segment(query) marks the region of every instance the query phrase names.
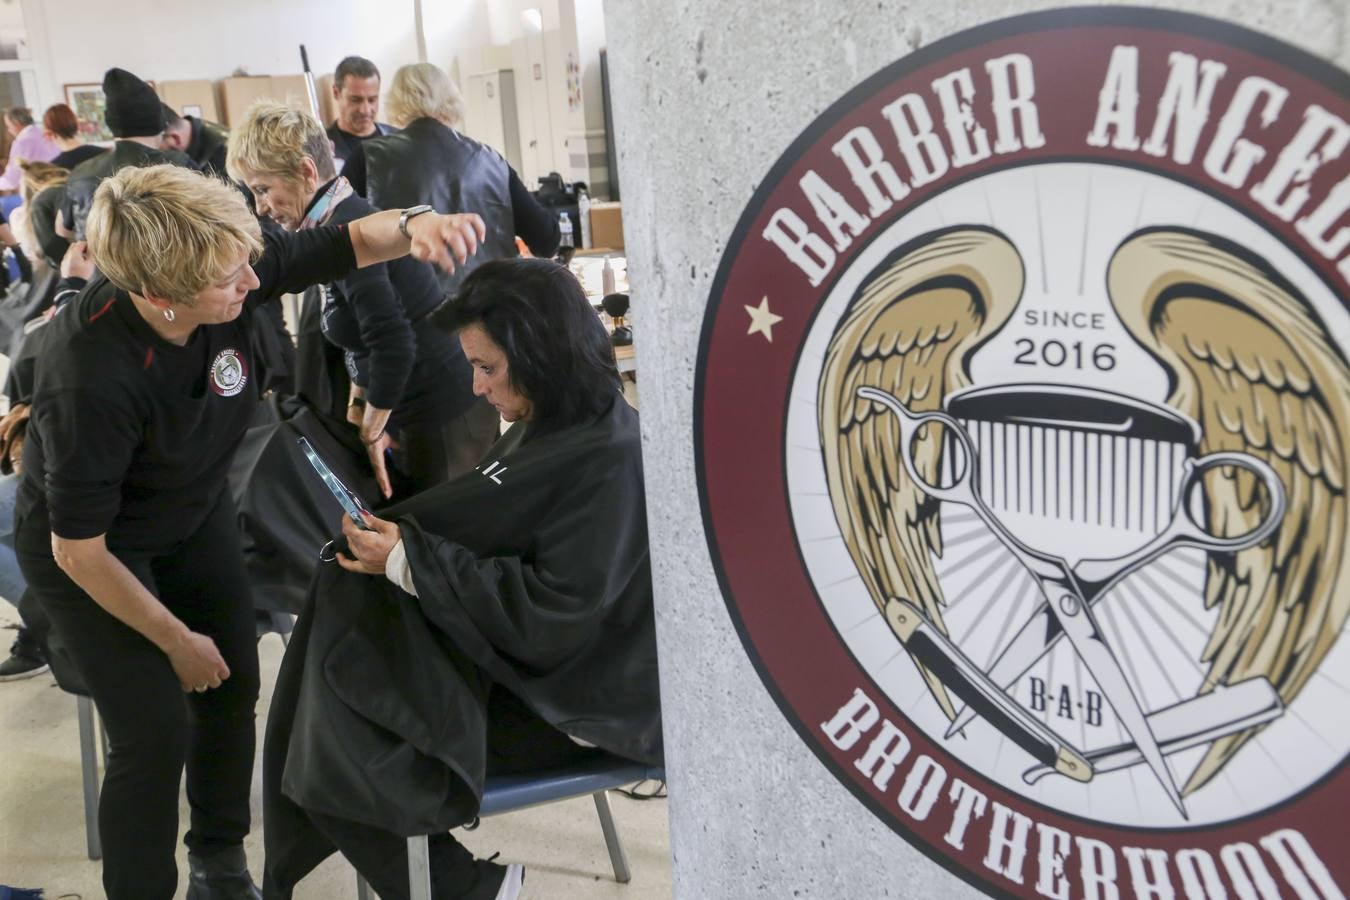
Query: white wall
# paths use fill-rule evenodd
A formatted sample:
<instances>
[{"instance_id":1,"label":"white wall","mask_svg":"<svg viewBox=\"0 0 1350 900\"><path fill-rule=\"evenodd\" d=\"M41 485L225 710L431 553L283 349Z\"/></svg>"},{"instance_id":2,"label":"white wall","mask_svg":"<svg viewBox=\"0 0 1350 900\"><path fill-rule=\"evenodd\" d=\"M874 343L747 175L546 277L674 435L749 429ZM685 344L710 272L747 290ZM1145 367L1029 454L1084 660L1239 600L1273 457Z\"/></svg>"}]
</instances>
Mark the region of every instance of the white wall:
<instances>
[{"instance_id":1,"label":"white wall","mask_svg":"<svg viewBox=\"0 0 1350 900\"><path fill-rule=\"evenodd\" d=\"M417 59L413 0L235 0L228 4L191 0L43 0L29 5L42 20L29 28L46 32L48 47L34 49L47 58L50 83L43 89L50 102L60 97L64 83L100 81L106 68L119 65L145 78L161 80L226 77L241 67L251 74L287 74L300 72L299 45L305 43L316 75L331 72L341 58L352 53L370 58L386 73ZM422 0L429 59L455 73L455 60L465 49L490 42L487 0Z\"/></svg>"}]
</instances>

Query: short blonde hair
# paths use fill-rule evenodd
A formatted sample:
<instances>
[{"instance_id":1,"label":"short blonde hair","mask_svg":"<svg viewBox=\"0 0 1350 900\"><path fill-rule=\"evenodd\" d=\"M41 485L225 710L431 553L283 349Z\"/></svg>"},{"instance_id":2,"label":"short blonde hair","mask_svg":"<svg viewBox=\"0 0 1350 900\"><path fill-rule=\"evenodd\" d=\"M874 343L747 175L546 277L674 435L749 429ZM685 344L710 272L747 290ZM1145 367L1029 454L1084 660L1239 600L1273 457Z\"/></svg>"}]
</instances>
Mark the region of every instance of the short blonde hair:
<instances>
[{"instance_id":1,"label":"short blonde hair","mask_svg":"<svg viewBox=\"0 0 1350 900\"><path fill-rule=\"evenodd\" d=\"M237 266L241 253L254 262L262 253L261 229L236 186L182 167L165 164L148 167L126 167L104 180L96 191L86 226L90 253L98 269L117 286L144 296L151 295L188 306L193 305L200 291L219 282Z\"/></svg>"},{"instance_id":2,"label":"short blonde hair","mask_svg":"<svg viewBox=\"0 0 1350 900\"><path fill-rule=\"evenodd\" d=\"M464 102L459 89L446 73L430 63L419 63L402 66L396 71L390 83L386 100L386 110L392 122L402 128L415 119L427 117L434 118L451 127L458 126L463 120Z\"/></svg>"},{"instance_id":3,"label":"short blonde hair","mask_svg":"<svg viewBox=\"0 0 1350 900\"><path fill-rule=\"evenodd\" d=\"M311 114L296 110L271 100L260 100L248 108L241 122L232 128L228 144L226 165L231 177L243 180L250 174L272 175L294 183L300 180L303 160L308 157L314 164L320 178L327 181L336 175L332 144L322 125Z\"/></svg>"}]
</instances>

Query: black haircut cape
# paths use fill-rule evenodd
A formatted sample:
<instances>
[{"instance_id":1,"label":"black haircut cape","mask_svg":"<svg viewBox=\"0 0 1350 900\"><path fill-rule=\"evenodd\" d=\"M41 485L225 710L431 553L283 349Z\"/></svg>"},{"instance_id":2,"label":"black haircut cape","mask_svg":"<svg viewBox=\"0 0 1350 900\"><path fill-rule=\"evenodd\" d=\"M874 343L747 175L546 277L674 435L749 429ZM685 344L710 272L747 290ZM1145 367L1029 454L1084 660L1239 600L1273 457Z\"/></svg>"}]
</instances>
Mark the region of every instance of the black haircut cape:
<instances>
[{"instance_id":1,"label":"black haircut cape","mask_svg":"<svg viewBox=\"0 0 1350 900\"><path fill-rule=\"evenodd\" d=\"M448 830L472 819L479 809L484 781L486 743L485 700L492 683L501 684L561 731L629 759L658 765L662 752L653 608L637 414L616 394L611 408L590 423L533 436L518 423L494 446L478 469L380 513L399 523L418 597L405 593L385 577L352 574L333 563L321 564L281 668L273 697L264 747L265 838L269 884L293 885L329 853L304 813L311 810L408 836Z\"/></svg>"}]
</instances>

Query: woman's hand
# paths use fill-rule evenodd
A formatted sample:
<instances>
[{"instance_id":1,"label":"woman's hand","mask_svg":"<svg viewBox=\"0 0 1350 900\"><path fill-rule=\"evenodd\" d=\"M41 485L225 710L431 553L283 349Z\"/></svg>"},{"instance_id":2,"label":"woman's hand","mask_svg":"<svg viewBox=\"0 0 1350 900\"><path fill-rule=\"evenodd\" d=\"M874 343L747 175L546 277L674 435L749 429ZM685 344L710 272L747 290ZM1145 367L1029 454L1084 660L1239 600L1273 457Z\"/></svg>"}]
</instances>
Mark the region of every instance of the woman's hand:
<instances>
[{"instance_id":1,"label":"woman's hand","mask_svg":"<svg viewBox=\"0 0 1350 900\"><path fill-rule=\"evenodd\" d=\"M384 499L389 499L392 495L392 489L386 465L386 450L394 446L393 442L388 433L382 430L374 440L368 440L365 434L362 434L362 441L366 449L371 466Z\"/></svg>"},{"instance_id":2,"label":"woman's hand","mask_svg":"<svg viewBox=\"0 0 1350 900\"><path fill-rule=\"evenodd\" d=\"M420 260L434 264L451 273L455 271L456 263L463 264L485 238L486 234L484 222L476 213L443 215L432 213L425 213L407 220L407 231L411 238L411 255Z\"/></svg>"},{"instance_id":3,"label":"woman's hand","mask_svg":"<svg viewBox=\"0 0 1350 900\"><path fill-rule=\"evenodd\" d=\"M209 636L185 630L181 636L165 651L184 691L203 692L209 688L218 688L230 675L230 671L214 642Z\"/></svg>"},{"instance_id":4,"label":"woman's hand","mask_svg":"<svg viewBox=\"0 0 1350 900\"><path fill-rule=\"evenodd\" d=\"M338 552L337 557L338 564L347 571L373 575L384 575L387 557L401 538L397 523L377 518L363 511L363 520L369 530L362 530L347 516L343 516L343 533L348 543L352 556Z\"/></svg>"}]
</instances>

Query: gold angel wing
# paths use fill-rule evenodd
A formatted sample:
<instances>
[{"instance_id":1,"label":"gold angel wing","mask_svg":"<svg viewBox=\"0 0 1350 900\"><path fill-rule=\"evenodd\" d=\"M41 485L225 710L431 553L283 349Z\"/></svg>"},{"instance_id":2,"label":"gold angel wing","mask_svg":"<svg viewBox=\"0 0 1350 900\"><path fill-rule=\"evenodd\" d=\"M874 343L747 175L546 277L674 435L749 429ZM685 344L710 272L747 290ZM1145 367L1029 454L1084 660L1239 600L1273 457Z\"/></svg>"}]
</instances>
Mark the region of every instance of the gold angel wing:
<instances>
[{"instance_id":1,"label":"gold angel wing","mask_svg":"<svg viewBox=\"0 0 1350 900\"><path fill-rule=\"evenodd\" d=\"M1108 267L1108 289L1115 309L1135 339L1170 369L1173 385L1169 403L1202 425L1201 452L1240 451L1266 460L1277 472L1287 497L1287 510L1277 530L1263 543L1235 554L1212 554L1207 566L1206 607L1219 606L1218 621L1202 656L1209 667L1201 692L1261 675L1269 679L1286 704L1295 698L1338 637L1350 611L1350 570L1343 553L1347 537L1346 450L1350 441L1350 371L1317 315L1279 276L1219 239L1179 229L1144 232L1123 243ZM1261 520L1265 498L1249 474L1217 469L1205 482L1207 514L1214 533L1240 534ZM1258 729L1250 729L1214 742L1185 786L1187 795L1207 783Z\"/></svg>"},{"instance_id":2,"label":"gold angel wing","mask_svg":"<svg viewBox=\"0 0 1350 900\"><path fill-rule=\"evenodd\" d=\"M969 384L968 363L971 353L1005 325L1020 297L1025 276L1019 254L1004 237L990 230L970 227L931 233L904 247L872 274L852 301L829 346L819 385L819 425L830 495L844 540L870 595L884 616L888 599L909 600L946 633L940 609L945 602L934 570L933 555L941 553L938 505L912 482L902 461L897 419L880 405L858 398L858 388L869 385L890 393L913 412L937 410L950 393ZM935 429L929 429L912 449L922 475L936 483L943 444ZM941 681L921 668L933 695L950 720L956 713Z\"/></svg>"}]
</instances>

